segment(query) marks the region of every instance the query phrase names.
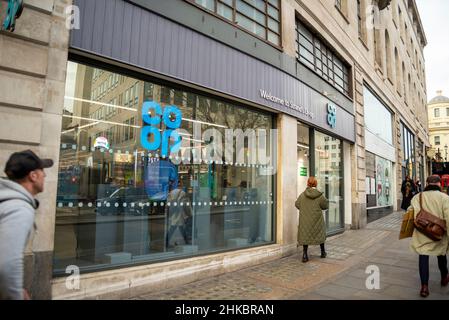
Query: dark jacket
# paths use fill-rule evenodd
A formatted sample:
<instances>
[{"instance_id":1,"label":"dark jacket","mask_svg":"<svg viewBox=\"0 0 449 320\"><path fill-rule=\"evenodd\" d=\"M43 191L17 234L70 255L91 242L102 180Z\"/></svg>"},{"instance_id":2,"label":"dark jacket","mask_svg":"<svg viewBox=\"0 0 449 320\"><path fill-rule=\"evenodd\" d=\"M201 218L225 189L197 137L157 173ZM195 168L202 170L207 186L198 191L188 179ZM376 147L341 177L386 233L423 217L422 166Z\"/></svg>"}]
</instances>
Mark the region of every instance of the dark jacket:
<instances>
[{"instance_id":1,"label":"dark jacket","mask_svg":"<svg viewBox=\"0 0 449 320\"><path fill-rule=\"evenodd\" d=\"M322 211L329 208L329 203L323 193L314 188L309 187L299 196L295 204L296 207L299 211L299 218L298 235L297 237L299 245L318 245L324 243L326 239L326 230L325 223Z\"/></svg>"},{"instance_id":2,"label":"dark jacket","mask_svg":"<svg viewBox=\"0 0 449 320\"><path fill-rule=\"evenodd\" d=\"M403 210L407 210L407 209L410 205L411 201L413 197L416 193L416 187L413 181L411 180L404 180L401 187L401 192L403 196L401 207Z\"/></svg>"}]
</instances>

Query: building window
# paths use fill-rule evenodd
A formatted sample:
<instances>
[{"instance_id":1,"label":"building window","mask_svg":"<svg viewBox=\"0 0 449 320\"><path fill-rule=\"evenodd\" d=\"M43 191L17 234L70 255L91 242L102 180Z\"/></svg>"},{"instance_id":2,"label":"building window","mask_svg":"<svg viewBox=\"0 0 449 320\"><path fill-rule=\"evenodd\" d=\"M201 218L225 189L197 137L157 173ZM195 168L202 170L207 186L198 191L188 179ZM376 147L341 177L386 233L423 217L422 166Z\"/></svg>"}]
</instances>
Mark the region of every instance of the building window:
<instances>
[{"instance_id":1,"label":"building window","mask_svg":"<svg viewBox=\"0 0 449 320\"><path fill-rule=\"evenodd\" d=\"M358 32L359 38L362 38L362 24L361 7L361 0L357 0L357 12L358 28Z\"/></svg>"},{"instance_id":2,"label":"building window","mask_svg":"<svg viewBox=\"0 0 449 320\"><path fill-rule=\"evenodd\" d=\"M275 166L276 149L275 136L270 134L275 119L270 113L254 110L244 106L179 88L123 76L127 89L127 103L138 87L139 101L151 101L159 105L162 115L167 107L175 107L182 112L179 134L182 138L180 151L163 159L160 145L150 150L144 148L146 142L156 142L155 134L160 132L162 144L165 132L170 130L163 121L151 125L154 130L142 138L142 105L132 108L125 108L121 105L106 105L122 111L120 115L104 121L104 104L79 101L98 86L92 79L91 67L69 61L68 68L74 72L67 72L67 88L63 114L59 163L54 256L54 276L63 276L68 265L79 265L82 272L91 272L110 268L157 262L269 244L275 240L275 177L271 166ZM262 132L267 133L262 147L257 141ZM118 96L124 89L111 89L111 96ZM167 149L171 150L170 134L166 137ZM155 109L149 109L150 116L157 119ZM170 112L168 119L176 118L176 112ZM254 159L253 154L260 154L262 158ZM81 127L84 134L78 134Z\"/></svg>"},{"instance_id":3,"label":"building window","mask_svg":"<svg viewBox=\"0 0 449 320\"><path fill-rule=\"evenodd\" d=\"M367 36L365 20L366 20L366 13L365 4L364 0L357 0L357 11L358 31L358 35L361 40L365 43L367 42L366 36Z\"/></svg>"},{"instance_id":4,"label":"building window","mask_svg":"<svg viewBox=\"0 0 449 320\"><path fill-rule=\"evenodd\" d=\"M281 41L280 26L280 0L186 0L192 2L216 14L237 25L278 46L280 46Z\"/></svg>"},{"instance_id":5,"label":"building window","mask_svg":"<svg viewBox=\"0 0 449 320\"><path fill-rule=\"evenodd\" d=\"M449 117L449 108L446 108L446 116Z\"/></svg>"},{"instance_id":6,"label":"building window","mask_svg":"<svg viewBox=\"0 0 449 320\"><path fill-rule=\"evenodd\" d=\"M434 111L434 117L440 117L440 109L439 108L435 108Z\"/></svg>"},{"instance_id":7,"label":"building window","mask_svg":"<svg viewBox=\"0 0 449 320\"><path fill-rule=\"evenodd\" d=\"M415 143L414 136L412 132L405 124L401 122L400 126L401 126L403 154L402 171L403 181L407 175L411 177L415 181L416 170L415 165Z\"/></svg>"},{"instance_id":8,"label":"building window","mask_svg":"<svg viewBox=\"0 0 449 320\"><path fill-rule=\"evenodd\" d=\"M440 145L440 136L436 136L434 137L435 145Z\"/></svg>"},{"instance_id":9,"label":"building window","mask_svg":"<svg viewBox=\"0 0 449 320\"><path fill-rule=\"evenodd\" d=\"M304 26L299 20L296 21L297 47L297 54L299 61L314 71L344 94L350 95L349 86L349 69L345 62L334 54L332 50Z\"/></svg>"},{"instance_id":10,"label":"building window","mask_svg":"<svg viewBox=\"0 0 449 320\"><path fill-rule=\"evenodd\" d=\"M326 198L329 199L329 210L326 211L326 220L328 231L332 233L343 228L344 224L343 213L344 215L344 204L343 197L344 183L342 153L341 148L338 152L333 152L330 157L329 150L331 145L341 145L342 141L337 139L332 141L329 136L321 132L315 131L314 140L315 138L315 176L317 179L319 188L324 191Z\"/></svg>"},{"instance_id":11,"label":"building window","mask_svg":"<svg viewBox=\"0 0 449 320\"><path fill-rule=\"evenodd\" d=\"M364 87L363 93L365 116L365 121L366 129L389 144L393 146L393 129L392 125L393 121L392 114L378 98L366 87Z\"/></svg>"},{"instance_id":12,"label":"building window","mask_svg":"<svg viewBox=\"0 0 449 320\"><path fill-rule=\"evenodd\" d=\"M369 152L366 152L366 188L367 208L393 206L393 200L391 189L393 185L393 163L387 160Z\"/></svg>"}]
</instances>

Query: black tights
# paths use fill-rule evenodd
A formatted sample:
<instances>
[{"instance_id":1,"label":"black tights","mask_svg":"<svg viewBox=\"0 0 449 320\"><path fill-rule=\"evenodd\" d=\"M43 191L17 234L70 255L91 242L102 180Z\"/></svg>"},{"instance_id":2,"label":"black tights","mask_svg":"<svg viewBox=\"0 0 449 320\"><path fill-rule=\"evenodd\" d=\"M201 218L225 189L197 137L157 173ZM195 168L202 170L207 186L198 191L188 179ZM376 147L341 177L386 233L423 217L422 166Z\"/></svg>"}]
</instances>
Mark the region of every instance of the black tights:
<instances>
[{"instance_id":1,"label":"black tights","mask_svg":"<svg viewBox=\"0 0 449 320\"><path fill-rule=\"evenodd\" d=\"M309 245L303 245L303 250L304 254L307 254L308 246ZM320 244L321 252L324 252L325 250L325 244L323 243L324 244Z\"/></svg>"},{"instance_id":2,"label":"black tights","mask_svg":"<svg viewBox=\"0 0 449 320\"><path fill-rule=\"evenodd\" d=\"M429 256L425 255L419 255L419 271L422 285L428 285L429 279ZM437 257L438 261L438 265L441 275L441 279L445 278L448 274L447 257L445 256L439 256Z\"/></svg>"}]
</instances>

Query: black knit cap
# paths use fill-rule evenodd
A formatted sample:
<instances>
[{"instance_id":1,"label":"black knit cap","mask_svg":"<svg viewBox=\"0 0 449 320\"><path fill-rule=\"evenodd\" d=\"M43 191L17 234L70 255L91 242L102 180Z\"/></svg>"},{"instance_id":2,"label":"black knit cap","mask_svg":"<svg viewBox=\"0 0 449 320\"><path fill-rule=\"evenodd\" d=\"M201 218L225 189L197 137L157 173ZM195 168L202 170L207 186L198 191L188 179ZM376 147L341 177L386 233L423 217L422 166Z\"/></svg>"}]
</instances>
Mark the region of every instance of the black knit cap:
<instances>
[{"instance_id":1,"label":"black knit cap","mask_svg":"<svg viewBox=\"0 0 449 320\"><path fill-rule=\"evenodd\" d=\"M25 151L13 153L10 157L6 164L4 172L5 172L9 179L21 179L25 177L32 171L39 169L49 168L53 166L53 160L49 159L42 159L37 156L33 151L29 150L25 150Z\"/></svg>"}]
</instances>

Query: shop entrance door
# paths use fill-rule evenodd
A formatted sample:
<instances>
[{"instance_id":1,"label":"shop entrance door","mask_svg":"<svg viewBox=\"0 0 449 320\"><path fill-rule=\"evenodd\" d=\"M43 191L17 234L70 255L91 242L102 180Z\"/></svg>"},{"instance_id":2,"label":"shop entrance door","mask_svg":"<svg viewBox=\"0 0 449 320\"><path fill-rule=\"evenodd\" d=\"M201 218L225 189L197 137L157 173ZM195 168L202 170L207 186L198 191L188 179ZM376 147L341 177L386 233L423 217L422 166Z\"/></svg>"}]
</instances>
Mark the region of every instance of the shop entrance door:
<instances>
[{"instance_id":1,"label":"shop entrance door","mask_svg":"<svg viewBox=\"0 0 449 320\"><path fill-rule=\"evenodd\" d=\"M302 124L298 123L297 138L297 197L306 189L307 185L307 181L310 174L310 161L309 132L309 127Z\"/></svg>"}]
</instances>

